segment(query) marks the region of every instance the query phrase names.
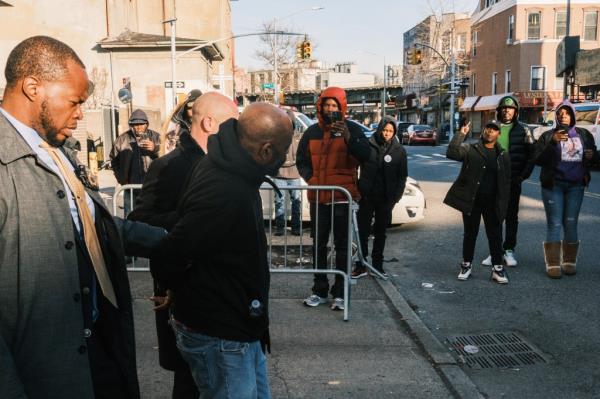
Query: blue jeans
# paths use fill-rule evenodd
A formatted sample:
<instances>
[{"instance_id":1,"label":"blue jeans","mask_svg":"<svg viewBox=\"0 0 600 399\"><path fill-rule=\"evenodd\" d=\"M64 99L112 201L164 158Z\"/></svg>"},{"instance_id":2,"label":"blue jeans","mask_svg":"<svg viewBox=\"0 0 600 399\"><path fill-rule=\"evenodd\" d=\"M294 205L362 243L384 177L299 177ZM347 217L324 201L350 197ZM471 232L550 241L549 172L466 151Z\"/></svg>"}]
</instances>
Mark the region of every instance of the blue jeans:
<instances>
[{"instance_id":1,"label":"blue jeans","mask_svg":"<svg viewBox=\"0 0 600 399\"><path fill-rule=\"evenodd\" d=\"M581 184L572 183L556 180L553 189L542 188L542 197L546 214L547 222L547 229L546 242L557 242L561 240L561 231L564 227L564 241L571 243L578 242L578 235L577 230L578 218L584 194L584 186Z\"/></svg>"},{"instance_id":2,"label":"blue jeans","mask_svg":"<svg viewBox=\"0 0 600 399\"><path fill-rule=\"evenodd\" d=\"M199 391L201 399L271 399L266 367L266 358L263 352L259 341L249 342L240 342L221 339L189 331L179 323L173 322L177 346L184 359L188 364Z\"/></svg>"},{"instance_id":3,"label":"blue jeans","mask_svg":"<svg viewBox=\"0 0 600 399\"><path fill-rule=\"evenodd\" d=\"M290 196L291 204L291 228L298 231L300 228L301 208L300 210L301 200L301 190L282 190L283 197L280 197L276 194L274 194L275 211L275 221L277 227L284 227L285 223L285 202L284 200L286 195ZM301 179L273 179L277 186L284 189L287 186L301 186Z\"/></svg>"}]
</instances>

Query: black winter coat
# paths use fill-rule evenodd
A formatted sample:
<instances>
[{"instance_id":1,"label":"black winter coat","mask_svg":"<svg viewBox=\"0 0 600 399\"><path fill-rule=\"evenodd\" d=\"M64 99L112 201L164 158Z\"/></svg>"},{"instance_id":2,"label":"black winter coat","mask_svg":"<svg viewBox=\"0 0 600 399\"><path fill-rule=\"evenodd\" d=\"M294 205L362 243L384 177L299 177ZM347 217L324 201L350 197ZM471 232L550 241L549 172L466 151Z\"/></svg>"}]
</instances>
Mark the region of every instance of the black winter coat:
<instances>
[{"instance_id":1,"label":"black winter coat","mask_svg":"<svg viewBox=\"0 0 600 399\"><path fill-rule=\"evenodd\" d=\"M178 221L158 249L156 257L160 259L151 269L154 277L175 292L174 316L176 320L203 334L223 339L245 342L260 340L264 343L268 338L268 296L270 279L267 255L267 247L259 188L267 173L240 145L236 134L237 120L231 119L221 124L218 134L210 136L208 144L208 155L197 164L193 171L178 208ZM254 299L261 303L259 314L252 315L249 308ZM168 258L170 267L162 267L166 264Z\"/></svg>"},{"instance_id":2,"label":"black winter coat","mask_svg":"<svg viewBox=\"0 0 600 399\"><path fill-rule=\"evenodd\" d=\"M362 197L368 197L382 194L373 192L373 184L377 174L382 174L383 181L385 182L385 193L383 193L386 200L393 204L397 203L402 197L406 184L408 174L407 159L406 151L395 135L392 142L385 150L383 146L383 141L377 132L369 140L371 151L371 155L368 161L362 164L360 170L360 177L358 183L358 187Z\"/></svg>"},{"instance_id":3,"label":"black winter coat","mask_svg":"<svg viewBox=\"0 0 600 399\"><path fill-rule=\"evenodd\" d=\"M462 165L460 173L457 179L453 184L444 199L444 203L468 215L471 213L476 195L479 189L480 182L485 172L485 157L484 153L485 149L482 143L470 144L463 143L465 135L458 133L453 138L448 147L446 156L450 159L461 161ZM496 143L498 170L497 181L496 204L496 212L499 219L504 220L508 205L510 189L511 164L509 154Z\"/></svg>"},{"instance_id":4,"label":"black winter coat","mask_svg":"<svg viewBox=\"0 0 600 399\"><path fill-rule=\"evenodd\" d=\"M195 165L206 155L186 129L182 127L178 145L175 150L156 160L151 164L144 181L143 187L137 199L135 208L128 216L129 220L140 221L156 226L160 226L169 231L173 228L177 221L177 205L191 173ZM162 367L168 370L175 370L186 366L177 348L172 330L168 324L169 313L168 309L155 312L159 347L159 362ZM166 289L154 281L154 294L158 296L166 296ZM160 266L156 264L157 260L151 258L150 262L152 268L169 267L169 263Z\"/></svg>"},{"instance_id":5,"label":"black winter coat","mask_svg":"<svg viewBox=\"0 0 600 399\"><path fill-rule=\"evenodd\" d=\"M556 144L551 140L555 130L550 130L543 133L536 144L535 159L536 164L542 167L540 174L540 179L542 187L550 189L554 186L555 174L555 169L560 160L555 149ZM594 139L592 135L588 130L580 128L575 128L582 141L584 151L590 149L594 151L594 157L589 161L584 161L585 173L583 184L587 186L591 178L589 167L600 159Z\"/></svg>"},{"instance_id":6,"label":"black winter coat","mask_svg":"<svg viewBox=\"0 0 600 399\"><path fill-rule=\"evenodd\" d=\"M510 132L509 139L509 146L508 153L510 157L512 182L519 184L524 180L529 178L535 166L534 154L535 152L535 145L533 137L528 127L525 126L517 121L516 121Z\"/></svg>"}]
</instances>

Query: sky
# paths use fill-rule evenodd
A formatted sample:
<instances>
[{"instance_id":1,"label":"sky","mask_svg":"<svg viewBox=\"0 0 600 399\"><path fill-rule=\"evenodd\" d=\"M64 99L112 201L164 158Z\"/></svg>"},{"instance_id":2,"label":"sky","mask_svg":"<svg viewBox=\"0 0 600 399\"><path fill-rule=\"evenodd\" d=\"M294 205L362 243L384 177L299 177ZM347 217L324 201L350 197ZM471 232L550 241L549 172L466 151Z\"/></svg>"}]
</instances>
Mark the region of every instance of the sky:
<instances>
[{"instance_id":1,"label":"sky","mask_svg":"<svg viewBox=\"0 0 600 399\"><path fill-rule=\"evenodd\" d=\"M430 14L430 5L436 9L442 8L447 12L473 12L478 0L278 0L231 0L233 35L259 32L263 23L277 19L286 30L307 34L313 46L313 58L325 62L331 67L340 62L356 62L360 73L383 74L384 56L386 65L396 65L402 62L402 34L411 28ZM263 63L255 57L255 50L261 46L258 37L250 37L236 39L236 65L250 70L264 68ZM321 10L310 10L314 7L325 7Z\"/></svg>"}]
</instances>

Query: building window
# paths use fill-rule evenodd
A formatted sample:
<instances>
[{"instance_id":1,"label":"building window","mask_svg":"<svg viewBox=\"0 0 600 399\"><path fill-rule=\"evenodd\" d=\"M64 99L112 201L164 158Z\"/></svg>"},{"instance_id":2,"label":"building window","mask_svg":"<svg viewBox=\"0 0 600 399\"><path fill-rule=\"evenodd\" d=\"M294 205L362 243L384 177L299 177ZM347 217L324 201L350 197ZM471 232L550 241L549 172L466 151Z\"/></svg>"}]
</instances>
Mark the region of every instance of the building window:
<instances>
[{"instance_id":1,"label":"building window","mask_svg":"<svg viewBox=\"0 0 600 399\"><path fill-rule=\"evenodd\" d=\"M497 93L497 74L495 71L492 75L492 95L498 94Z\"/></svg>"},{"instance_id":2,"label":"building window","mask_svg":"<svg viewBox=\"0 0 600 399\"><path fill-rule=\"evenodd\" d=\"M562 38L566 35L567 15L566 11L557 11L555 14L555 38L559 38L558 39Z\"/></svg>"},{"instance_id":3,"label":"building window","mask_svg":"<svg viewBox=\"0 0 600 399\"><path fill-rule=\"evenodd\" d=\"M467 34L465 33L461 33L457 35L457 43L456 45L458 50L460 51L464 51L466 50Z\"/></svg>"},{"instance_id":4,"label":"building window","mask_svg":"<svg viewBox=\"0 0 600 399\"><path fill-rule=\"evenodd\" d=\"M510 70L506 70L505 73L505 92L507 93L511 92L511 72Z\"/></svg>"},{"instance_id":5,"label":"building window","mask_svg":"<svg viewBox=\"0 0 600 399\"><path fill-rule=\"evenodd\" d=\"M584 35L583 40L588 41L596 41L597 39L598 11L586 11L584 14Z\"/></svg>"},{"instance_id":6,"label":"building window","mask_svg":"<svg viewBox=\"0 0 600 399\"><path fill-rule=\"evenodd\" d=\"M545 90L545 67L541 66L532 66L531 69L531 85L530 83L531 90Z\"/></svg>"},{"instance_id":7,"label":"building window","mask_svg":"<svg viewBox=\"0 0 600 399\"><path fill-rule=\"evenodd\" d=\"M540 28L541 16L541 12L533 12L528 14L528 40L540 40Z\"/></svg>"},{"instance_id":8,"label":"building window","mask_svg":"<svg viewBox=\"0 0 600 399\"><path fill-rule=\"evenodd\" d=\"M515 17L514 15L510 15L509 17L508 34L508 40L513 41L514 39L514 33Z\"/></svg>"},{"instance_id":9,"label":"building window","mask_svg":"<svg viewBox=\"0 0 600 399\"><path fill-rule=\"evenodd\" d=\"M563 90L564 81L563 77L556 77L555 80L554 89L557 90Z\"/></svg>"},{"instance_id":10,"label":"building window","mask_svg":"<svg viewBox=\"0 0 600 399\"><path fill-rule=\"evenodd\" d=\"M478 43L477 42L478 37L477 32L476 30L473 30L472 35L472 55L473 57L476 56L477 52L477 47Z\"/></svg>"},{"instance_id":11,"label":"building window","mask_svg":"<svg viewBox=\"0 0 600 399\"><path fill-rule=\"evenodd\" d=\"M474 72L471 76L471 81L472 95L475 96L477 91L476 90L476 75Z\"/></svg>"}]
</instances>

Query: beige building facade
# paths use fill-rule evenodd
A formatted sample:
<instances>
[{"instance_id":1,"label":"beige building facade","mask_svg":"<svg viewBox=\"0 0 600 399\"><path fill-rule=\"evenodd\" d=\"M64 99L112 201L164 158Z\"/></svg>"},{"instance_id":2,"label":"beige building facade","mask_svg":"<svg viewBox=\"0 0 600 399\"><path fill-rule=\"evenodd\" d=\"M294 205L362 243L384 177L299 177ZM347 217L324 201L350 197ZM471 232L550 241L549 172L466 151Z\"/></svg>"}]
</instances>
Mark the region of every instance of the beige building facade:
<instances>
[{"instance_id":1,"label":"beige building facade","mask_svg":"<svg viewBox=\"0 0 600 399\"><path fill-rule=\"evenodd\" d=\"M561 0L481 0L471 19L472 41L469 97L461 109L463 111L488 111L490 117L501 95L505 93L513 93L522 105L521 120L528 122L537 122L543 117L544 112L557 105L562 99L563 79L556 77L556 48L566 33L566 2ZM600 38L598 32L598 17L600 13L600 2L592 0L571 0L570 36L580 35L580 49L591 49L600 47Z\"/></svg>"},{"instance_id":2,"label":"beige building facade","mask_svg":"<svg viewBox=\"0 0 600 399\"><path fill-rule=\"evenodd\" d=\"M232 36L230 0L204 0L200 2L193 0L89 0L81 1L59 0L5 0L6 6L0 8L0 64L5 65L9 52L23 39L36 35L47 35L63 41L73 47L83 61L96 90L86 104L87 110L104 116L91 118L85 125L92 137L111 144L110 112L102 112L103 108L110 108L111 103L120 108L119 133L127 128L128 107L119 102L117 95L125 78L131 81L132 107L145 109L152 119L151 128L160 130L161 122L172 109L170 27L166 20L176 17L177 54L205 43ZM179 58L176 64L176 94L179 100L192 89L217 90L233 97L232 64L233 43L230 38L207 46ZM5 85L4 76L0 76L0 99Z\"/></svg>"}]
</instances>

